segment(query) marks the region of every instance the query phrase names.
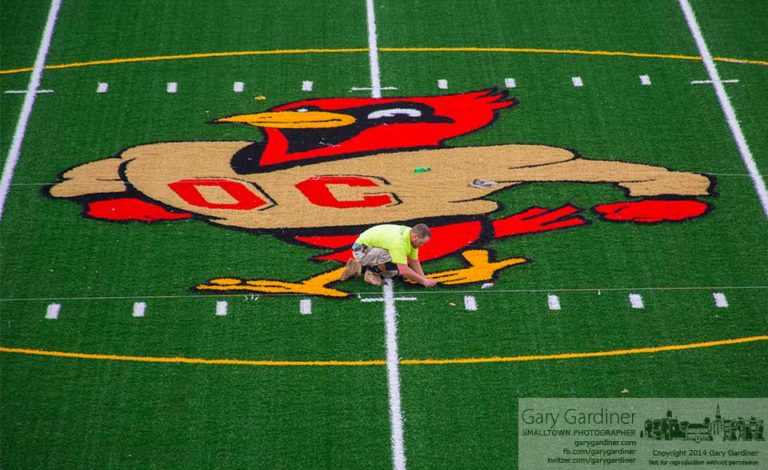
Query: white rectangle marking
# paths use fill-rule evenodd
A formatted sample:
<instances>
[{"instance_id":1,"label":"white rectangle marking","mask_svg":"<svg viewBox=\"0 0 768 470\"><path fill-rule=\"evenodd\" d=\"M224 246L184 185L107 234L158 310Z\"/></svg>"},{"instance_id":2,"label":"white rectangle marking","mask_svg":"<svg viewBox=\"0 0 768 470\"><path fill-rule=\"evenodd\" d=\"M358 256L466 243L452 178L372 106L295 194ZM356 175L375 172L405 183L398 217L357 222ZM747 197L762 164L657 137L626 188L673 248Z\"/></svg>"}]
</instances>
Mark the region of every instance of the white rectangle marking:
<instances>
[{"instance_id":1,"label":"white rectangle marking","mask_svg":"<svg viewBox=\"0 0 768 470\"><path fill-rule=\"evenodd\" d=\"M133 317L139 318L144 316L146 308L146 303L144 302L136 302L133 306Z\"/></svg>"},{"instance_id":2,"label":"white rectangle marking","mask_svg":"<svg viewBox=\"0 0 768 470\"><path fill-rule=\"evenodd\" d=\"M505 86L508 88L516 88L516 80L513 78L506 78L505 81Z\"/></svg>"},{"instance_id":3,"label":"white rectangle marking","mask_svg":"<svg viewBox=\"0 0 768 470\"><path fill-rule=\"evenodd\" d=\"M651 85L651 81L649 75L642 75L639 77L642 85L646 86L650 86Z\"/></svg>"},{"instance_id":4,"label":"white rectangle marking","mask_svg":"<svg viewBox=\"0 0 768 470\"><path fill-rule=\"evenodd\" d=\"M638 294L630 294L629 297L630 303L632 308L635 309L643 309L644 307L644 302L642 296Z\"/></svg>"},{"instance_id":5,"label":"white rectangle marking","mask_svg":"<svg viewBox=\"0 0 768 470\"><path fill-rule=\"evenodd\" d=\"M233 91L237 93L242 93L244 90L244 82L234 82L233 87Z\"/></svg>"},{"instance_id":6,"label":"white rectangle marking","mask_svg":"<svg viewBox=\"0 0 768 470\"><path fill-rule=\"evenodd\" d=\"M439 79L438 82L438 88L441 89L448 89L448 83L446 79Z\"/></svg>"},{"instance_id":7,"label":"white rectangle marking","mask_svg":"<svg viewBox=\"0 0 768 470\"><path fill-rule=\"evenodd\" d=\"M47 308L46 319L53 320L54 320L58 319L61 306L60 304L55 303L53 304L49 304Z\"/></svg>"},{"instance_id":8,"label":"white rectangle marking","mask_svg":"<svg viewBox=\"0 0 768 470\"><path fill-rule=\"evenodd\" d=\"M303 81L302 84L302 91L309 92L313 91L313 82L311 81Z\"/></svg>"},{"instance_id":9,"label":"white rectangle marking","mask_svg":"<svg viewBox=\"0 0 768 470\"><path fill-rule=\"evenodd\" d=\"M548 295L548 305L550 310L561 310L561 307L559 297L555 295Z\"/></svg>"},{"instance_id":10,"label":"white rectangle marking","mask_svg":"<svg viewBox=\"0 0 768 470\"><path fill-rule=\"evenodd\" d=\"M311 299L302 299L300 302L300 313L303 315L308 315L312 313L312 308Z\"/></svg>"},{"instance_id":11,"label":"white rectangle marking","mask_svg":"<svg viewBox=\"0 0 768 470\"><path fill-rule=\"evenodd\" d=\"M574 87L583 87L583 81L581 77L579 76L576 76L572 77L572 83Z\"/></svg>"},{"instance_id":12,"label":"white rectangle marking","mask_svg":"<svg viewBox=\"0 0 768 470\"><path fill-rule=\"evenodd\" d=\"M167 93L176 93L178 89L178 87L177 82L168 82L166 87Z\"/></svg>"},{"instance_id":13,"label":"white rectangle marking","mask_svg":"<svg viewBox=\"0 0 768 470\"><path fill-rule=\"evenodd\" d=\"M474 296L464 296L464 305L466 310L469 311L476 311L477 309L477 304L476 300Z\"/></svg>"},{"instance_id":14,"label":"white rectangle marking","mask_svg":"<svg viewBox=\"0 0 768 470\"><path fill-rule=\"evenodd\" d=\"M107 93L109 88L109 84L104 82L99 82L97 88L97 93L101 94L106 93Z\"/></svg>"},{"instance_id":15,"label":"white rectangle marking","mask_svg":"<svg viewBox=\"0 0 768 470\"><path fill-rule=\"evenodd\" d=\"M729 305L726 297L724 293L714 293L713 296L714 297L715 305L719 308L727 308Z\"/></svg>"},{"instance_id":16,"label":"white rectangle marking","mask_svg":"<svg viewBox=\"0 0 768 470\"><path fill-rule=\"evenodd\" d=\"M216 308L216 316L226 316L228 313L228 303L225 301L217 301Z\"/></svg>"}]
</instances>

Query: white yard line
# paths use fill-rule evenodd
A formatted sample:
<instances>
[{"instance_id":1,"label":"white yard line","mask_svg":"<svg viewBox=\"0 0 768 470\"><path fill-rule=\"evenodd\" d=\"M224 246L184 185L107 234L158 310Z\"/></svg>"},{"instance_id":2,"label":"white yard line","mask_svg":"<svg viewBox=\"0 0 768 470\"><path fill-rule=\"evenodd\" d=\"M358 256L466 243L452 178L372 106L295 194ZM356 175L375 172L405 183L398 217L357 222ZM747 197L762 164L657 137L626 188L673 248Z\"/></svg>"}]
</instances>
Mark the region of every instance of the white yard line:
<instances>
[{"instance_id":1,"label":"white yard line","mask_svg":"<svg viewBox=\"0 0 768 470\"><path fill-rule=\"evenodd\" d=\"M403 431L403 418L401 407L399 364L397 337L397 312L395 306L394 290L392 281L387 279L383 288L384 310L386 333L386 357L391 427L391 437L393 468L397 470L405 470L406 466Z\"/></svg>"},{"instance_id":2,"label":"white yard line","mask_svg":"<svg viewBox=\"0 0 768 470\"><path fill-rule=\"evenodd\" d=\"M710 79L715 89L719 102L737 145L742 158L752 178L757 194L766 216L768 218L768 191L764 180L758 169L740 126L733 107L722 83L713 59L704 39L694 13L688 0L678 0L697 46Z\"/></svg>"},{"instance_id":3,"label":"white yard line","mask_svg":"<svg viewBox=\"0 0 768 470\"><path fill-rule=\"evenodd\" d=\"M376 23L374 7L374 0L366 0L367 19L368 31L369 60L370 64L371 86L371 94L372 98L382 98L381 75L379 64L379 53L377 41Z\"/></svg>"},{"instance_id":4,"label":"white yard line","mask_svg":"<svg viewBox=\"0 0 768 470\"><path fill-rule=\"evenodd\" d=\"M19 159L23 140L40 84L42 74L52 38L54 28L62 0L52 0L48 16L27 90L10 148L0 180L0 220L2 220L3 211L15 169Z\"/></svg>"}]
</instances>

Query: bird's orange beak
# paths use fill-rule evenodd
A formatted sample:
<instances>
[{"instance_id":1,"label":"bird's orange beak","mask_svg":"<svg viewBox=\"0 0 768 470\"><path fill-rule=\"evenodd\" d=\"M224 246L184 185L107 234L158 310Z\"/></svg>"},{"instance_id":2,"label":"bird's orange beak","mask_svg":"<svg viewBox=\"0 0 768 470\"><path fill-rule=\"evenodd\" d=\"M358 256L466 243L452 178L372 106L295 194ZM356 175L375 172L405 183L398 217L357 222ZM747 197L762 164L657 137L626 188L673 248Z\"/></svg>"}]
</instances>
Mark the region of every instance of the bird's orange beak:
<instances>
[{"instance_id":1,"label":"bird's orange beak","mask_svg":"<svg viewBox=\"0 0 768 470\"><path fill-rule=\"evenodd\" d=\"M213 122L219 123L242 123L257 127L274 128L290 128L294 129L309 128L330 128L347 126L356 122L355 117L345 114L320 111L308 111L304 112L294 111L279 111L275 112L266 112L254 114L237 115L218 119Z\"/></svg>"}]
</instances>

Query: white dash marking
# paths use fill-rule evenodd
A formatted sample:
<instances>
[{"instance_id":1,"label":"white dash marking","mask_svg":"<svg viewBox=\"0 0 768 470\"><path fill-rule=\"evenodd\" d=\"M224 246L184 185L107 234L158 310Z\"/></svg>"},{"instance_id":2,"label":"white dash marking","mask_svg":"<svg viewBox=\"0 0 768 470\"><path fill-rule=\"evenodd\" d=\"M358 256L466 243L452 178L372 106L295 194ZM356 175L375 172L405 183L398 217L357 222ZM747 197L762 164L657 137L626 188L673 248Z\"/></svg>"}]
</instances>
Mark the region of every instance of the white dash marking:
<instances>
[{"instance_id":1,"label":"white dash marking","mask_svg":"<svg viewBox=\"0 0 768 470\"><path fill-rule=\"evenodd\" d=\"M385 318L387 370L391 429L391 439L393 468L397 470L405 470L406 466L403 431L403 417L401 407L399 364L400 359L398 354L397 333L397 312L395 306L394 292L392 281L387 279L383 288L383 294L385 309L384 314Z\"/></svg>"},{"instance_id":2,"label":"white dash marking","mask_svg":"<svg viewBox=\"0 0 768 470\"><path fill-rule=\"evenodd\" d=\"M311 299L302 299L300 302L300 313L303 315L308 315L312 313L312 306Z\"/></svg>"},{"instance_id":3,"label":"white dash marking","mask_svg":"<svg viewBox=\"0 0 768 470\"><path fill-rule=\"evenodd\" d=\"M228 312L228 305L227 301L217 301L216 308L216 316L227 316Z\"/></svg>"},{"instance_id":4,"label":"white dash marking","mask_svg":"<svg viewBox=\"0 0 768 470\"><path fill-rule=\"evenodd\" d=\"M30 92L27 90L9 90L2 92L5 94L26 94ZM54 93L54 90L50 89L40 89L35 92L37 94L50 93Z\"/></svg>"},{"instance_id":5,"label":"white dash marking","mask_svg":"<svg viewBox=\"0 0 768 470\"><path fill-rule=\"evenodd\" d=\"M60 311L61 305L57 303L52 303L54 304L49 304L47 308L47 312L45 318L50 320L54 320L58 319Z\"/></svg>"},{"instance_id":6,"label":"white dash marking","mask_svg":"<svg viewBox=\"0 0 768 470\"><path fill-rule=\"evenodd\" d=\"M629 297L630 304L633 309L643 309L644 307L644 302L642 296L638 294L630 294Z\"/></svg>"},{"instance_id":7,"label":"white dash marking","mask_svg":"<svg viewBox=\"0 0 768 470\"><path fill-rule=\"evenodd\" d=\"M579 76L573 76L575 77L571 77L572 83L574 87L583 87L583 81L581 77Z\"/></svg>"},{"instance_id":8,"label":"white dash marking","mask_svg":"<svg viewBox=\"0 0 768 470\"><path fill-rule=\"evenodd\" d=\"M641 84L644 86L650 86L651 84L651 80L649 76L650 75L641 75L639 76Z\"/></svg>"},{"instance_id":9,"label":"white dash marking","mask_svg":"<svg viewBox=\"0 0 768 470\"><path fill-rule=\"evenodd\" d=\"M137 318L144 317L146 309L146 303L144 302L135 302L133 305L133 317Z\"/></svg>"},{"instance_id":10,"label":"white dash marking","mask_svg":"<svg viewBox=\"0 0 768 470\"><path fill-rule=\"evenodd\" d=\"M367 87L352 87L350 91L371 91L372 89L373 88ZM399 88L392 86L383 86L379 89L384 90L396 90Z\"/></svg>"},{"instance_id":11,"label":"white dash marking","mask_svg":"<svg viewBox=\"0 0 768 470\"><path fill-rule=\"evenodd\" d=\"M233 87L233 91L236 93L242 93L244 90L244 82L241 82L237 81L239 82L234 82Z\"/></svg>"},{"instance_id":12,"label":"white dash marking","mask_svg":"<svg viewBox=\"0 0 768 470\"><path fill-rule=\"evenodd\" d=\"M743 160L752 178L757 194L766 216L768 218L768 191L764 180L758 169L741 128L733 107L720 79L716 66L707 46L693 11L688 0L678 0L701 55L709 77L712 81L720 104Z\"/></svg>"},{"instance_id":13,"label":"white dash marking","mask_svg":"<svg viewBox=\"0 0 768 470\"><path fill-rule=\"evenodd\" d=\"M561 306L559 298L557 295L550 295L552 294L548 295L548 306L550 310L557 311L561 310Z\"/></svg>"},{"instance_id":14,"label":"white dash marking","mask_svg":"<svg viewBox=\"0 0 768 470\"><path fill-rule=\"evenodd\" d=\"M382 98L381 87L381 75L379 61L379 53L375 13L374 0L366 0L367 25L368 33L368 38L369 60L371 80L371 98Z\"/></svg>"},{"instance_id":15,"label":"white dash marking","mask_svg":"<svg viewBox=\"0 0 768 470\"><path fill-rule=\"evenodd\" d=\"M728 301L724 293L714 293L713 295L715 303L715 305L719 308L727 308L729 305Z\"/></svg>"},{"instance_id":16,"label":"white dash marking","mask_svg":"<svg viewBox=\"0 0 768 470\"><path fill-rule=\"evenodd\" d=\"M494 286L494 283L490 282L489 282L482 284L481 289L486 289L490 288Z\"/></svg>"},{"instance_id":17,"label":"white dash marking","mask_svg":"<svg viewBox=\"0 0 768 470\"><path fill-rule=\"evenodd\" d=\"M505 80L505 84L506 88L516 88L516 80L513 78L506 78Z\"/></svg>"},{"instance_id":18,"label":"white dash marking","mask_svg":"<svg viewBox=\"0 0 768 470\"><path fill-rule=\"evenodd\" d=\"M168 82L167 85L166 89L167 93L172 93L170 94L176 93L178 89L178 85L177 82Z\"/></svg>"},{"instance_id":19,"label":"white dash marking","mask_svg":"<svg viewBox=\"0 0 768 470\"><path fill-rule=\"evenodd\" d=\"M302 84L302 91L306 92L310 92L313 91L313 82L311 81L303 81Z\"/></svg>"},{"instance_id":20,"label":"white dash marking","mask_svg":"<svg viewBox=\"0 0 768 470\"><path fill-rule=\"evenodd\" d=\"M96 92L100 94L107 93L109 88L109 84L104 82L99 82L97 87L97 91Z\"/></svg>"},{"instance_id":21,"label":"white dash marking","mask_svg":"<svg viewBox=\"0 0 768 470\"><path fill-rule=\"evenodd\" d=\"M477 305L476 298L473 296L464 296L464 302L465 310L470 311L476 311L477 309Z\"/></svg>"},{"instance_id":22,"label":"white dash marking","mask_svg":"<svg viewBox=\"0 0 768 470\"><path fill-rule=\"evenodd\" d=\"M448 81L445 79L439 79L438 82L438 88L441 89L448 89Z\"/></svg>"},{"instance_id":23,"label":"white dash marking","mask_svg":"<svg viewBox=\"0 0 768 470\"><path fill-rule=\"evenodd\" d=\"M36 98L45 64L46 59L50 46L54 28L62 0L52 0L42 37L28 85L22 108L14 133L10 149L6 158L0 182L0 221L2 218L3 212L15 169L20 157L22 144L33 106Z\"/></svg>"},{"instance_id":24,"label":"white dash marking","mask_svg":"<svg viewBox=\"0 0 768 470\"><path fill-rule=\"evenodd\" d=\"M698 85L699 84L711 84L715 83L711 80L694 80L689 83ZM729 79L727 80L721 80L720 83L739 83L739 79Z\"/></svg>"}]
</instances>

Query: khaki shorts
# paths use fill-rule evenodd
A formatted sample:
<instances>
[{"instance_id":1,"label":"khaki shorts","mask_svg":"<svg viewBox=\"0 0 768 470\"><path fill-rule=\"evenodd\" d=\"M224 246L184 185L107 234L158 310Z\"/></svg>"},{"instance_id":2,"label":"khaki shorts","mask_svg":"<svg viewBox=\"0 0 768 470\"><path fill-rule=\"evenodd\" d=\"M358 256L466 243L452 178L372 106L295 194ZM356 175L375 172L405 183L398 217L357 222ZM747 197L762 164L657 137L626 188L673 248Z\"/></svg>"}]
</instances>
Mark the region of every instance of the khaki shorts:
<instances>
[{"instance_id":1,"label":"khaki shorts","mask_svg":"<svg viewBox=\"0 0 768 470\"><path fill-rule=\"evenodd\" d=\"M354 259L364 267L377 267L380 265L392 262L391 256L387 250L380 248L356 244L353 245L352 252ZM379 274L386 278L393 277L400 273L396 270L390 270L388 271L380 271Z\"/></svg>"}]
</instances>

